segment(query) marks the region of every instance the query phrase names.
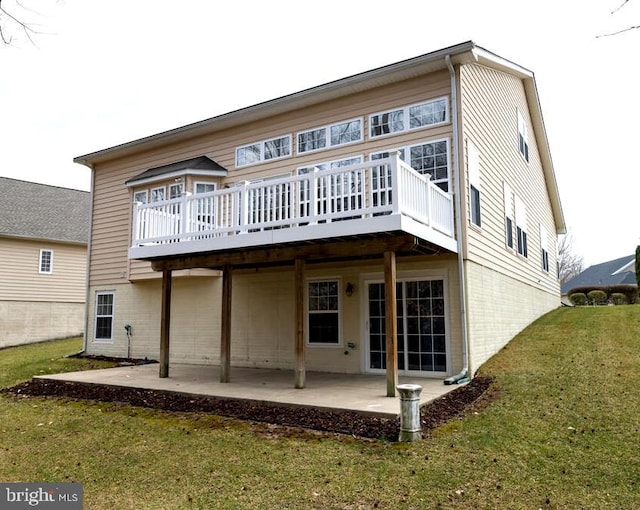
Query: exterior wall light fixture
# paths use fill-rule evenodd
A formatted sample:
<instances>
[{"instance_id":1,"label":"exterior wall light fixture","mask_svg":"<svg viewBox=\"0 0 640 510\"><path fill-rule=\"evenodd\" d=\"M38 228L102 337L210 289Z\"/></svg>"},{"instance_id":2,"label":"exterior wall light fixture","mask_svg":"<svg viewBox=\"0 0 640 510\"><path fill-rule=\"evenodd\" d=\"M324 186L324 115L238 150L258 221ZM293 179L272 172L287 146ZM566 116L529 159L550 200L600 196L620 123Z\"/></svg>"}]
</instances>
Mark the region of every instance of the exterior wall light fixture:
<instances>
[{"instance_id":1,"label":"exterior wall light fixture","mask_svg":"<svg viewBox=\"0 0 640 510\"><path fill-rule=\"evenodd\" d=\"M355 286L353 283L349 282L346 284L345 291L346 295L350 298L353 294L355 290Z\"/></svg>"}]
</instances>

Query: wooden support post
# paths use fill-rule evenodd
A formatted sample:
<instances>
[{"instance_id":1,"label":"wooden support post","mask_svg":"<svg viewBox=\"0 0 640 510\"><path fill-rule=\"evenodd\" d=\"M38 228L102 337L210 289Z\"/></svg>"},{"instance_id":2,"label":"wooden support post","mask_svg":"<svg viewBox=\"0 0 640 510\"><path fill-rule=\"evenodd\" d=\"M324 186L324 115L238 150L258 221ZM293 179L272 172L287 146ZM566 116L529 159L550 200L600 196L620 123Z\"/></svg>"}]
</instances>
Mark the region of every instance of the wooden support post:
<instances>
[{"instance_id":1,"label":"wooden support post","mask_svg":"<svg viewBox=\"0 0 640 510\"><path fill-rule=\"evenodd\" d=\"M386 357L387 393L387 397L395 397L398 383L397 342L397 321L396 298L396 257L395 252L389 251L384 253L385 291Z\"/></svg>"},{"instance_id":2,"label":"wooden support post","mask_svg":"<svg viewBox=\"0 0 640 510\"><path fill-rule=\"evenodd\" d=\"M225 265L223 269L222 308L221 313L221 328L220 351L220 383L226 383L230 381L230 355L231 333L231 317L232 295L232 265Z\"/></svg>"},{"instance_id":3,"label":"wooden support post","mask_svg":"<svg viewBox=\"0 0 640 510\"><path fill-rule=\"evenodd\" d=\"M305 386L306 373L305 364L305 350L304 327L304 299L305 295L304 290L304 281L305 263L303 259L295 258L295 388L302 390Z\"/></svg>"},{"instance_id":4,"label":"wooden support post","mask_svg":"<svg viewBox=\"0 0 640 510\"><path fill-rule=\"evenodd\" d=\"M160 359L159 378L167 378L169 375L169 358L170 336L170 322L171 302L172 270L163 270L162 287L161 321L160 336Z\"/></svg>"}]
</instances>

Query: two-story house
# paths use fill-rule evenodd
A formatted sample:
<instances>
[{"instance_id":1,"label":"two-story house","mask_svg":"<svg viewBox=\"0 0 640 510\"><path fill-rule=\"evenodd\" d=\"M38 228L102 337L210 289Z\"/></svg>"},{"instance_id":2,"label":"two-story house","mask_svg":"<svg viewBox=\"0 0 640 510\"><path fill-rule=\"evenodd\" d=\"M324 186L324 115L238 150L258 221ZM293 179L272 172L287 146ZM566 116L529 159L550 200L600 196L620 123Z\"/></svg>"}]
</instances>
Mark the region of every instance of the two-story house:
<instances>
[{"instance_id":1,"label":"two-story house","mask_svg":"<svg viewBox=\"0 0 640 510\"><path fill-rule=\"evenodd\" d=\"M87 245L89 232L90 206L89 192L0 177L0 191L4 198L0 206L0 313L0 347L81 335L84 329L87 271Z\"/></svg>"},{"instance_id":2,"label":"two-story house","mask_svg":"<svg viewBox=\"0 0 640 510\"><path fill-rule=\"evenodd\" d=\"M454 46L74 159L93 170L93 191L86 352L93 354L160 358L160 377L168 376L170 362L219 365L221 381L229 381L234 366L292 369L294 386L304 388L306 371L386 374L388 395L393 395L399 374L439 377L449 383L464 380L530 322L561 303L556 267L556 238L565 225L533 73L470 42Z\"/></svg>"}]
</instances>

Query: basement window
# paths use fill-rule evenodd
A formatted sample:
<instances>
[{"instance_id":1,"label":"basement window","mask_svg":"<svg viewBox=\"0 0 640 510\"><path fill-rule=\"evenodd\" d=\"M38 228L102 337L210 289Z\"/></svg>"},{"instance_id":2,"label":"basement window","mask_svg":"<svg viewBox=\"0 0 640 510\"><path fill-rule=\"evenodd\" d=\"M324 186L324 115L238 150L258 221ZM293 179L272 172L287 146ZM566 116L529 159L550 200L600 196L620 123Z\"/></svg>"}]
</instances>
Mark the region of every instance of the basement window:
<instances>
[{"instance_id":1,"label":"basement window","mask_svg":"<svg viewBox=\"0 0 640 510\"><path fill-rule=\"evenodd\" d=\"M110 342L113 341L114 307L115 303L115 293L111 292L100 292L96 294L95 331L94 341Z\"/></svg>"},{"instance_id":2,"label":"basement window","mask_svg":"<svg viewBox=\"0 0 640 510\"><path fill-rule=\"evenodd\" d=\"M339 291L340 286L338 280L328 280L326 281L316 281L308 282L308 342L310 345L329 346L338 346L341 344L340 333L340 321L339 304L340 306Z\"/></svg>"}]
</instances>

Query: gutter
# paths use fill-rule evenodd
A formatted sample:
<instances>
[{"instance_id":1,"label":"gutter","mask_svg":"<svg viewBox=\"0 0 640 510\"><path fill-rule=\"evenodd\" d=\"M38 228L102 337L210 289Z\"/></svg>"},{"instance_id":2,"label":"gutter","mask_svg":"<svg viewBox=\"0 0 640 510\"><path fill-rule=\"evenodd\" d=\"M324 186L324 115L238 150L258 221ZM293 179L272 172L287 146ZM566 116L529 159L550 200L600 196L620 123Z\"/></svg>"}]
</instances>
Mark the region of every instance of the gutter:
<instances>
[{"instance_id":1,"label":"gutter","mask_svg":"<svg viewBox=\"0 0 640 510\"><path fill-rule=\"evenodd\" d=\"M89 220L90 222L87 243L87 257L85 287L85 315L84 320L85 326L83 334L83 340L82 349L73 356L79 356L85 353L87 348L87 337L89 329L90 315L89 311L90 295L89 290L90 286L89 284L92 238L92 226L94 203L94 190L95 172L93 164L88 163L84 164L90 169L91 173L90 189Z\"/></svg>"},{"instance_id":2,"label":"gutter","mask_svg":"<svg viewBox=\"0 0 640 510\"><path fill-rule=\"evenodd\" d=\"M458 155L459 151L458 126L457 89L455 71L451 62L451 57L448 53L445 57L445 59L451 78L451 92L453 135L453 144L454 150L452 151L453 167L455 177L454 184L454 195L456 211L457 253L458 268L460 287L460 322L462 341L462 348L463 368L458 374L444 380L444 385L459 384L469 381L468 338L466 295L466 281L464 267L464 259L462 235L461 200L461 173Z\"/></svg>"}]
</instances>

